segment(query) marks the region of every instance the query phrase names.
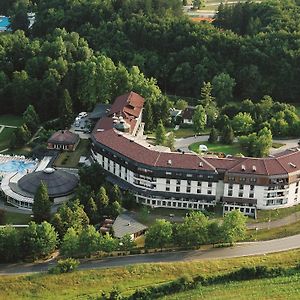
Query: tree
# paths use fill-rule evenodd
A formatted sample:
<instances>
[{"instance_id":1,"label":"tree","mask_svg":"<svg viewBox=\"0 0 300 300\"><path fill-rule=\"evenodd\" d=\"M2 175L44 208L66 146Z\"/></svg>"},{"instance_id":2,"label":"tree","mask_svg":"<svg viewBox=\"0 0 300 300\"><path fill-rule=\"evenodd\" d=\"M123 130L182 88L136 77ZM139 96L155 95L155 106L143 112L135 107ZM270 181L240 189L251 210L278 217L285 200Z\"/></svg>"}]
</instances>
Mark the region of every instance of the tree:
<instances>
[{"instance_id":1,"label":"tree","mask_svg":"<svg viewBox=\"0 0 300 300\"><path fill-rule=\"evenodd\" d=\"M172 152L173 151L175 150L175 136L173 132L172 133L171 131L167 137L166 146L170 148Z\"/></svg>"},{"instance_id":2,"label":"tree","mask_svg":"<svg viewBox=\"0 0 300 300\"><path fill-rule=\"evenodd\" d=\"M170 243L172 238L172 225L170 222L163 219L157 219L153 225L149 227L149 228L145 235L145 247L148 248L162 248Z\"/></svg>"},{"instance_id":3,"label":"tree","mask_svg":"<svg viewBox=\"0 0 300 300\"><path fill-rule=\"evenodd\" d=\"M23 30L24 32L28 32L29 22L26 9L26 8L22 6L17 9L17 10L14 14L11 19L11 29L14 31L19 30Z\"/></svg>"},{"instance_id":4,"label":"tree","mask_svg":"<svg viewBox=\"0 0 300 300\"><path fill-rule=\"evenodd\" d=\"M56 214L53 216L52 221L53 226L54 226L58 233L61 240L63 239L63 237L69 228L72 227L77 231L81 231L81 229L89 224L89 219L78 199L74 201L70 201L67 203L65 203L61 206L60 206Z\"/></svg>"},{"instance_id":5,"label":"tree","mask_svg":"<svg viewBox=\"0 0 300 300\"><path fill-rule=\"evenodd\" d=\"M176 109L181 110L185 110L188 106L188 102L182 99L180 99L176 101L176 106L175 104Z\"/></svg>"},{"instance_id":6,"label":"tree","mask_svg":"<svg viewBox=\"0 0 300 300\"><path fill-rule=\"evenodd\" d=\"M2 228L0 228L0 260L3 262L9 262L16 261L21 256L20 241L20 235L18 231L14 228L11 226L6 226Z\"/></svg>"},{"instance_id":7,"label":"tree","mask_svg":"<svg viewBox=\"0 0 300 300\"><path fill-rule=\"evenodd\" d=\"M100 250L106 252L106 253L110 253L116 250L117 250L118 246L118 241L119 240L115 239L107 233L100 239Z\"/></svg>"},{"instance_id":8,"label":"tree","mask_svg":"<svg viewBox=\"0 0 300 300\"><path fill-rule=\"evenodd\" d=\"M100 234L96 230L94 226L90 225L89 225L82 229L82 230L79 234L79 252L87 256L89 256L93 253L97 251L99 248L100 238Z\"/></svg>"},{"instance_id":9,"label":"tree","mask_svg":"<svg viewBox=\"0 0 300 300\"><path fill-rule=\"evenodd\" d=\"M211 143L216 143L218 140L218 133L215 127L212 127L209 137L208 141Z\"/></svg>"},{"instance_id":10,"label":"tree","mask_svg":"<svg viewBox=\"0 0 300 300\"><path fill-rule=\"evenodd\" d=\"M221 133L221 142L225 144L233 144L234 140L234 133L232 128L229 124L228 126L225 126Z\"/></svg>"},{"instance_id":11,"label":"tree","mask_svg":"<svg viewBox=\"0 0 300 300\"><path fill-rule=\"evenodd\" d=\"M195 110L193 117L193 123L194 131L197 133L201 132L205 127L206 126L207 118L206 113L202 105L198 105Z\"/></svg>"},{"instance_id":12,"label":"tree","mask_svg":"<svg viewBox=\"0 0 300 300\"><path fill-rule=\"evenodd\" d=\"M211 221L213 222L209 222L207 230L208 234L208 239L209 243L213 244L213 246L223 241L223 233L222 229L223 229L221 225L216 221Z\"/></svg>"},{"instance_id":13,"label":"tree","mask_svg":"<svg viewBox=\"0 0 300 300\"><path fill-rule=\"evenodd\" d=\"M228 102L232 101L233 96L232 95L234 86L235 88L236 83L234 79L230 77L230 75L226 73L221 73L213 77L212 84L212 93L216 100L219 105L223 105L227 103Z\"/></svg>"},{"instance_id":14,"label":"tree","mask_svg":"<svg viewBox=\"0 0 300 300\"><path fill-rule=\"evenodd\" d=\"M200 103L203 107L207 107L207 106L211 105L212 101L213 103L215 99L212 95L212 86L210 82L204 82L203 85L202 89L201 87L200 99Z\"/></svg>"},{"instance_id":15,"label":"tree","mask_svg":"<svg viewBox=\"0 0 300 300\"><path fill-rule=\"evenodd\" d=\"M26 110L23 114L23 118L24 122L27 126L31 132L35 132L37 129L39 125L39 117L37 114L33 105L29 105Z\"/></svg>"},{"instance_id":16,"label":"tree","mask_svg":"<svg viewBox=\"0 0 300 300\"><path fill-rule=\"evenodd\" d=\"M109 203L109 199L107 195L105 187L102 186L99 190L99 191L96 198L96 203L98 210L98 214L101 216L105 215L107 211L107 207Z\"/></svg>"},{"instance_id":17,"label":"tree","mask_svg":"<svg viewBox=\"0 0 300 300\"><path fill-rule=\"evenodd\" d=\"M137 246L136 245L135 241L133 240L129 234L125 234L120 240L120 241L119 245L121 250L125 251L129 251L133 249L133 248Z\"/></svg>"},{"instance_id":18,"label":"tree","mask_svg":"<svg viewBox=\"0 0 300 300\"><path fill-rule=\"evenodd\" d=\"M81 186L90 186L93 191L98 191L99 187L100 186L104 183L105 179L102 166L96 163L95 163L90 166L85 166L81 168L80 167L79 174ZM90 199L88 197L86 200Z\"/></svg>"},{"instance_id":19,"label":"tree","mask_svg":"<svg viewBox=\"0 0 300 300\"><path fill-rule=\"evenodd\" d=\"M73 112L72 101L68 90L66 89L64 89L61 96L60 100L59 111L60 119L62 128L64 128L69 127L73 120Z\"/></svg>"},{"instance_id":20,"label":"tree","mask_svg":"<svg viewBox=\"0 0 300 300\"><path fill-rule=\"evenodd\" d=\"M53 226L49 223L45 221L38 225L37 232L37 236L36 245L38 252L38 256L41 257L45 257L52 253L55 249L58 241L58 235Z\"/></svg>"},{"instance_id":21,"label":"tree","mask_svg":"<svg viewBox=\"0 0 300 300\"><path fill-rule=\"evenodd\" d=\"M88 217L92 224L96 224L100 221L99 220L97 212L98 211L97 206L93 198L91 197L88 201L85 207L85 211Z\"/></svg>"},{"instance_id":22,"label":"tree","mask_svg":"<svg viewBox=\"0 0 300 300\"><path fill-rule=\"evenodd\" d=\"M34 214L34 219L37 223L41 223L41 222L46 220L49 221L51 216L51 202L49 198L47 185L45 183L41 182L35 194L34 198L34 202L32 206L33 216Z\"/></svg>"},{"instance_id":23,"label":"tree","mask_svg":"<svg viewBox=\"0 0 300 300\"><path fill-rule=\"evenodd\" d=\"M110 202L114 202L116 201L120 203L121 205L123 196L121 191L118 185L114 184L112 188L110 194Z\"/></svg>"},{"instance_id":24,"label":"tree","mask_svg":"<svg viewBox=\"0 0 300 300\"><path fill-rule=\"evenodd\" d=\"M243 134L251 132L253 128L254 122L250 114L249 113L241 112L234 116L234 117L232 121L232 126L234 131Z\"/></svg>"},{"instance_id":25,"label":"tree","mask_svg":"<svg viewBox=\"0 0 300 300\"><path fill-rule=\"evenodd\" d=\"M245 238L246 230L246 223L247 217L246 217L238 210L233 210L225 215L222 227L223 227L223 233L224 241L228 243L233 244L237 241L239 240L243 240Z\"/></svg>"},{"instance_id":26,"label":"tree","mask_svg":"<svg viewBox=\"0 0 300 300\"><path fill-rule=\"evenodd\" d=\"M160 120L156 129L156 144L159 145L163 145L165 143L166 139L166 132L163 124L161 120Z\"/></svg>"},{"instance_id":27,"label":"tree","mask_svg":"<svg viewBox=\"0 0 300 300\"><path fill-rule=\"evenodd\" d=\"M148 131L152 130L153 128L153 115L151 102L148 99L145 103L145 106L143 112L143 119L145 123L145 130Z\"/></svg>"},{"instance_id":28,"label":"tree","mask_svg":"<svg viewBox=\"0 0 300 300\"><path fill-rule=\"evenodd\" d=\"M272 135L270 129L269 129L265 127L258 132L258 134L254 133L250 134L247 136L240 136L239 141L241 146L246 152L248 156L260 157L267 156L272 145Z\"/></svg>"},{"instance_id":29,"label":"tree","mask_svg":"<svg viewBox=\"0 0 300 300\"><path fill-rule=\"evenodd\" d=\"M65 256L66 257L73 257L78 253L79 249L79 238L78 234L75 230L74 228L70 227L63 238L60 250L61 250L61 254Z\"/></svg>"},{"instance_id":30,"label":"tree","mask_svg":"<svg viewBox=\"0 0 300 300\"><path fill-rule=\"evenodd\" d=\"M35 259L48 256L50 254L55 250L58 241L57 237L57 233L55 231L54 227L46 221L45 220L42 224L38 225L34 222L30 222L28 227L24 229L21 241L21 246L22 252L24 257L29 257Z\"/></svg>"},{"instance_id":31,"label":"tree","mask_svg":"<svg viewBox=\"0 0 300 300\"><path fill-rule=\"evenodd\" d=\"M134 208L138 205L136 201L136 197L132 191L128 190L127 190L124 195L123 206L125 208L129 210L133 209Z\"/></svg>"},{"instance_id":32,"label":"tree","mask_svg":"<svg viewBox=\"0 0 300 300\"><path fill-rule=\"evenodd\" d=\"M184 218L184 222L178 225L175 237L174 238L176 242L179 246L187 247L196 246L207 243L208 239L208 234L207 230L208 224L208 218L201 212L191 212L188 216Z\"/></svg>"},{"instance_id":33,"label":"tree","mask_svg":"<svg viewBox=\"0 0 300 300\"><path fill-rule=\"evenodd\" d=\"M108 211L108 215L112 217L114 220L122 211L122 207L118 201L115 201L109 206Z\"/></svg>"}]
</instances>

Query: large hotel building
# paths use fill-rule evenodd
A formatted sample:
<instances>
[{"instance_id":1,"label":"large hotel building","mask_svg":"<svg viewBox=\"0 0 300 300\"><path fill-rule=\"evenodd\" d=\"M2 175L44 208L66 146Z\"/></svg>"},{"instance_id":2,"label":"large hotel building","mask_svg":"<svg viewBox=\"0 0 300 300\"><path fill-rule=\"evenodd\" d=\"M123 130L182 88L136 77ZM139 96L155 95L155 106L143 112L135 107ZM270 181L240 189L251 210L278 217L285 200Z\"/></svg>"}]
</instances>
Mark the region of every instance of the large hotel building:
<instances>
[{"instance_id":1,"label":"large hotel building","mask_svg":"<svg viewBox=\"0 0 300 300\"><path fill-rule=\"evenodd\" d=\"M135 194L137 202L153 207L165 207L169 208L202 210L214 206L219 202L223 207L223 213L237 208L246 215L255 217L257 208L263 210L287 207L300 203L299 183L300 177L300 151L296 149L291 149L276 155L265 158L239 157L223 158L207 157L191 153L172 152L149 144L140 137L143 131L142 114L144 99L133 91L117 98L108 113L97 122L92 134L92 157L97 162L107 171L109 180L124 189L130 190Z\"/></svg>"}]
</instances>

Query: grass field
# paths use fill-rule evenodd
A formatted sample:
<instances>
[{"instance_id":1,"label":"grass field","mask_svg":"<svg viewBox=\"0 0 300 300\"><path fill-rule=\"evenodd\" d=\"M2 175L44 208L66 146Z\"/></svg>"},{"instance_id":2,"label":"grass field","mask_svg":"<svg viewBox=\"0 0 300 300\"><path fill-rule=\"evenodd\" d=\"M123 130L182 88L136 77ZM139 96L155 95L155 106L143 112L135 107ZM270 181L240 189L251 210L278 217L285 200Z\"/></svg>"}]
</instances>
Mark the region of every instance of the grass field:
<instances>
[{"instance_id":1,"label":"grass field","mask_svg":"<svg viewBox=\"0 0 300 300\"><path fill-rule=\"evenodd\" d=\"M214 276L218 274L227 273L245 266L249 267L252 266L263 265L271 267L292 267L299 264L300 250L260 256L218 260L208 260L188 262L138 265L105 269L82 271L61 275L36 274L32 275L6 276L0 276L0 299L11 300L28 299L41 299L45 300L54 299L87 299L92 296L100 295L100 291L108 291L117 286L126 295L131 294L134 290L151 285L163 283L177 278L184 275L197 276L197 275L210 276ZM224 288L224 295L230 295L229 288L240 292L230 296L243 296L246 290L248 294L253 293L257 293L256 285L247 282L243 282L235 287L230 284L215 286L219 294ZM283 293L285 288L282 288L282 297L273 299L297 299L292 297L299 293L299 289L300 281L292 279L285 284L290 285L289 294ZM192 298L188 295L180 298L165 298L168 299L200 299L201 291L190 291L195 294L199 298ZM205 293L212 293L213 286L205 290ZM240 289L244 284L245 286L244 292ZM213 293L211 297L205 299L214 299ZM231 298L215 298L218 299L233 299Z\"/></svg>"},{"instance_id":2,"label":"grass field","mask_svg":"<svg viewBox=\"0 0 300 300\"><path fill-rule=\"evenodd\" d=\"M84 140L82 139L74 152L69 152L65 151L61 153L55 161L54 164L57 167L77 168L79 162L80 156L86 156L89 150L89 142L88 140Z\"/></svg>"},{"instance_id":3,"label":"grass field","mask_svg":"<svg viewBox=\"0 0 300 300\"><path fill-rule=\"evenodd\" d=\"M199 151L199 146L200 144L205 145L208 147L208 151L213 152L221 152L227 154L236 155L234 154L242 153L242 150L238 143L235 143L231 145L226 145L219 143L200 142L198 142L190 145L189 148L191 150L198 153Z\"/></svg>"},{"instance_id":4,"label":"grass field","mask_svg":"<svg viewBox=\"0 0 300 300\"><path fill-rule=\"evenodd\" d=\"M22 117L10 115L1 115L0 118L0 125L15 126L17 127L23 124L23 120ZM0 151L6 149L7 147L8 149L10 144L10 140L11 134L16 130L13 128L5 128L1 131L0 136Z\"/></svg>"},{"instance_id":5,"label":"grass field","mask_svg":"<svg viewBox=\"0 0 300 300\"><path fill-rule=\"evenodd\" d=\"M159 299L170 300L180 300L184 299L195 300L201 299L220 300L226 299L235 300L244 300L277 299L299 299L300 289L300 274L289 276L285 276L269 279L252 280L239 282L230 282L224 285L201 286L194 290L180 293L161 298Z\"/></svg>"},{"instance_id":6,"label":"grass field","mask_svg":"<svg viewBox=\"0 0 300 300\"><path fill-rule=\"evenodd\" d=\"M9 148L10 143L10 139L12 134L15 130L14 128L4 128L0 134L0 151L5 149L8 148Z\"/></svg>"},{"instance_id":7,"label":"grass field","mask_svg":"<svg viewBox=\"0 0 300 300\"><path fill-rule=\"evenodd\" d=\"M23 120L21 116L7 115L0 115L0 125L16 126L17 127L22 125L23 124Z\"/></svg>"},{"instance_id":8,"label":"grass field","mask_svg":"<svg viewBox=\"0 0 300 300\"><path fill-rule=\"evenodd\" d=\"M26 214L10 212L6 211L5 214L5 223L8 224L16 224L21 225L28 224L28 222L32 220L30 214Z\"/></svg>"},{"instance_id":9,"label":"grass field","mask_svg":"<svg viewBox=\"0 0 300 300\"><path fill-rule=\"evenodd\" d=\"M292 214L293 213L300 211L300 204L292 207L278 209L270 210L258 210L257 219L251 219L252 224L253 223L264 222L272 221L276 220L281 219Z\"/></svg>"},{"instance_id":10,"label":"grass field","mask_svg":"<svg viewBox=\"0 0 300 300\"><path fill-rule=\"evenodd\" d=\"M275 228L259 230L257 232L254 230L248 230L247 232L247 236L246 240L249 241L269 240L274 239L281 238L298 234L300 234L300 221L296 222L288 225Z\"/></svg>"}]
</instances>

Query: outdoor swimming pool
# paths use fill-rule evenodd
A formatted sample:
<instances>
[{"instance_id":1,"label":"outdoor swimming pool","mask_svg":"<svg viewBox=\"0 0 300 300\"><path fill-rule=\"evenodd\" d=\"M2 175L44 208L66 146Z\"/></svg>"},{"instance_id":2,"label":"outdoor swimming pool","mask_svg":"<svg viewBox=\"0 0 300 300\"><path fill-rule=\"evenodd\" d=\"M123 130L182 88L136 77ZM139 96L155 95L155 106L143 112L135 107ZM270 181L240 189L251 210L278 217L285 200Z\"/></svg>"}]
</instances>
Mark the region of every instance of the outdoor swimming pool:
<instances>
[{"instance_id":1,"label":"outdoor swimming pool","mask_svg":"<svg viewBox=\"0 0 300 300\"><path fill-rule=\"evenodd\" d=\"M8 30L8 26L10 25L10 21L8 17L2 16L0 16L0 31L4 31Z\"/></svg>"},{"instance_id":2,"label":"outdoor swimming pool","mask_svg":"<svg viewBox=\"0 0 300 300\"><path fill-rule=\"evenodd\" d=\"M10 173L17 172L18 172L22 173L28 170L33 169L36 165L36 163L34 162L28 162L20 160L11 160L11 161L0 163L0 172Z\"/></svg>"}]
</instances>

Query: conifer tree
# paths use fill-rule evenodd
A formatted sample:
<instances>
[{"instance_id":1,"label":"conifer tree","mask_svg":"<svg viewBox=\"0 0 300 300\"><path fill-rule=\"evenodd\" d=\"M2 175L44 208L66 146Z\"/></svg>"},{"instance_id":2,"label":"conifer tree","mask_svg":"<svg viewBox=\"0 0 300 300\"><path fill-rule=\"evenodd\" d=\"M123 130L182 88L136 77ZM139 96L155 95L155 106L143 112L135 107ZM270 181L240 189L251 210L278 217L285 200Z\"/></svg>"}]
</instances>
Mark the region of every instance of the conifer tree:
<instances>
[{"instance_id":1,"label":"conifer tree","mask_svg":"<svg viewBox=\"0 0 300 300\"><path fill-rule=\"evenodd\" d=\"M40 223L44 221L49 221L51 216L51 202L49 198L48 191L48 189L45 183L41 182L40 186L38 188L34 197L34 202L32 208L32 209L34 216L34 220L38 223Z\"/></svg>"}]
</instances>

